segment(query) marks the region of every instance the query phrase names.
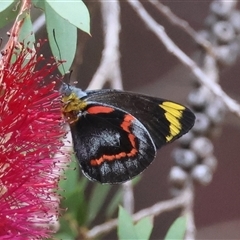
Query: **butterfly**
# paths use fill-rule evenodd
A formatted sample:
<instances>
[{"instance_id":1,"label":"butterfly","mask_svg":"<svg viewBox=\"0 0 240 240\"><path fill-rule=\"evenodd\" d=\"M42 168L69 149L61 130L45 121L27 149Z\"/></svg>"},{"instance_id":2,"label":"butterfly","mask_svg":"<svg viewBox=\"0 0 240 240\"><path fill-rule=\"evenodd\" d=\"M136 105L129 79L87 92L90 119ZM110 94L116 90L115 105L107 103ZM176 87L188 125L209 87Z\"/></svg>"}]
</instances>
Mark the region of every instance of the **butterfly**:
<instances>
[{"instance_id":1,"label":"butterfly","mask_svg":"<svg viewBox=\"0 0 240 240\"><path fill-rule=\"evenodd\" d=\"M74 150L83 173L88 179L102 183L110 183L111 184L122 183L133 178L145 170L152 162L156 156L156 151L166 144L172 142L186 133L193 127L195 120L195 116L191 110L184 106L175 102L145 95L117 90L108 89L85 91L70 85L64 83L60 90L62 97L62 111L67 123L69 123L73 140Z\"/></svg>"}]
</instances>

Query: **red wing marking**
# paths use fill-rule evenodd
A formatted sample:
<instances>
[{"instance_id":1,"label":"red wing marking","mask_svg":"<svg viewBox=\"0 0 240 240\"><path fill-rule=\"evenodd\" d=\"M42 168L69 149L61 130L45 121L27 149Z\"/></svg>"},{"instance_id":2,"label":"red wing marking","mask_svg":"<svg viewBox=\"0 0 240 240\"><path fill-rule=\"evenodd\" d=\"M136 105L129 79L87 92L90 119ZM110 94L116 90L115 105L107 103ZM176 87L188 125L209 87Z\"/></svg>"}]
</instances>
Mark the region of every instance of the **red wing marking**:
<instances>
[{"instance_id":1,"label":"red wing marking","mask_svg":"<svg viewBox=\"0 0 240 240\"><path fill-rule=\"evenodd\" d=\"M89 107L87 110L88 113L91 114L107 113L110 113L114 111L114 109L110 107L102 106L91 106L93 107Z\"/></svg>"},{"instance_id":2,"label":"red wing marking","mask_svg":"<svg viewBox=\"0 0 240 240\"><path fill-rule=\"evenodd\" d=\"M127 114L128 115L125 115L124 119L121 125L121 128L125 130L124 131L128 132L129 133L128 136L130 141L133 148L136 148L135 139L135 137L131 132L129 128L130 127L132 123L131 123L134 119L135 118L131 115Z\"/></svg>"},{"instance_id":3,"label":"red wing marking","mask_svg":"<svg viewBox=\"0 0 240 240\"><path fill-rule=\"evenodd\" d=\"M126 114L123 121L121 125L121 127L124 131L128 133L128 137L131 144L132 148L130 152L121 152L115 155L103 155L98 159L91 160L90 163L93 166L97 166L102 164L103 162L108 161L112 161L127 157L132 157L137 154L138 151L136 145L135 138L136 138L134 134L131 133L130 127L132 124L132 120L134 120L134 117L128 114ZM108 109L113 109L108 107L103 107L101 108ZM101 112L98 112L94 111L95 114ZM90 107L93 108L99 108L97 107ZM89 108L88 111L89 113Z\"/></svg>"}]
</instances>

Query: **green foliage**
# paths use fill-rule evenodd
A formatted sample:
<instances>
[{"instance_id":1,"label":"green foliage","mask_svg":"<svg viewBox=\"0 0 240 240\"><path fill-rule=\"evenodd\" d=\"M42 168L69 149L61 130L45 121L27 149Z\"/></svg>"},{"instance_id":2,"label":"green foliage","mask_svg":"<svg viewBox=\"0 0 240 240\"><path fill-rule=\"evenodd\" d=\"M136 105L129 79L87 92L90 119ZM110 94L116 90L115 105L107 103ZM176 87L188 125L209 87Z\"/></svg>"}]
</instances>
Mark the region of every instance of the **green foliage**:
<instances>
[{"instance_id":1,"label":"green foliage","mask_svg":"<svg viewBox=\"0 0 240 240\"><path fill-rule=\"evenodd\" d=\"M119 208L118 223L118 236L119 240L133 240L131 239L138 240L148 240L150 237L152 231L153 225L151 219L148 217L142 219L137 223L134 225L133 221L130 214L126 213L128 212L120 206Z\"/></svg>"},{"instance_id":2,"label":"green foliage","mask_svg":"<svg viewBox=\"0 0 240 240\"><path fill-rule=\"evenodd\" d=\"M66 215L63 215L64 220L69 222L69 225L73 226L77 225L81 225L80 226L84 224L86 220L88 215L87 210L87 200L85 199L85 195L84 193L88 183L88 180L84 177L83 176L80 180L79 177L79 173L77 164L75 160L72 160L72 161L68 170L66 170L65 175L65 179L61 180L58 187L64 191L60 193L63 197L61 204L64 209L67 209Z\"/></svg>"},{"instance_id":3,"label":"green foliage","mask_svg":"<svg viewBox=\"0 0 240 240\"><path fill-rule=\"evenodd\" d=\"M18 13L19 8L19 4L17 4L18 0L11 0L7 1L2 1L0 4L0 20L1 18L0 24L0 28L4 27L6 24L12 22L16 17Z\"/></svg>"},{"instance_id":4,"label":"green foliage","mask_svg":"<svg viewBox=\"0 0 240 240\"><path fill-rule=\"evenodd\" d=\"M44 11L45 5L45 0L32 0L32 2L36 8L38 8L42 10L43 11Z\"/></svg>"},{"instance_id":5,"label":"green foliage","mask_svg":"<svg viewBox=\"0 0 240 240\"><path fill-rule=\"evenodd\" d=\"M140 221L136 223L135 228L135 230L138 236L138 239L145 240L151 239L150 238L150 236L153 228L153 224L151 219L150 217L146 217L140 220Z\"/></svg>"},{"instance_id":6,"label":"green foliage","mask_svg":"<svg viewBox=\"0 0 240 240\"><path fill-rule=\"evenodd\" d=\"M169 229L164 239L165 240L183 240L185 235L187 219L186 216L180 216L182 217L178 217L173 223Z\"/></svg>"},{"instance_id":7,"label":"green foliage","mask_svg":"<svg viewBox=\"0 0 240 240\"><path fill-rule=\"evenodd\" d=\"M10 5L12 5L13 2L14 4L14 0L10 0L8 1L3 1L0 6L0 12L2 12L7 9Z\"/></svg>"},{"instance_id":8,"label":"green foliage","mask_svg":"<svg viewBox=\"0 0 240 240\"><path fill-rule=\"evenodd\" d=\"M89 228L91 224L99 213L102 210L109 192L111 189L111 185L106 185L94 184L90 194L89 198L86 198L86 191L89 186L90 188L90 181L84 176L80 177L79 169L78 164L75 158L73 158L69 167L65 172L64 177L59 184L60 193L63 198L61 202L61 208L67 210L62 212L62 216L60 219L60 230L55 236L60 239L75 239L75 237L79 236L79 231ZM113 197L112 200L105 210L105 215L109 217L116 212L118 206L122 199L120 194L122 190L118 190Z\"/></svg>"},{"instance_id":9,"label":"green foliage","mask_svg":"<svg viewBox=\"0 0 240 240\"><path fill-rule=\"evenodd\" d=\"M106 218L108 218L112 217L119 205L122 201L122 188L120 187L113 197L111 199L106 209L105 215L106 213Z\"/></svg>"},{"instance_id":10,"label":"green foliage","mask_svg":"<svg viewBox=\"0 0 240 240\"><path fill-rule=\"evenodd\" d=\"M34 47L35 39L35 35L33 33L33 28L31 19L29 14L27 13L26 13L23 19L23 24L20 31L19 40L20 42L24 42L24 44L28 46L28 47L32 49Z\"/></svg>"},{"instance_id":11,"label":"green foliage","mask_svg":"<svg viewBox=\"0 0 240 240\"><path fill-rule=\"evenodd\" d=\"M90 197L88 211L88 217L87 222L88 224L92 222L98 214L102 207L108 194L111 187L110 185L105 185L95 184L92 192Z\"/></svg>"},{"instance_id":12,"label":"green foliage","mask_svg":"<svg viewBox=\"0 0 240 240\"><path fill-rule=\"evenodd\" d=\"M46 4L47 2L55 12L64 19L76 27L89 34L90 34L90 18L89 13L85 5L81 0L77 0L70 3L68 1L50 0L46 0Z\"/></svg>"},{"instance_id":13,"label":"green foliage","mask_svg":"<svg viewBox=\"0 0 240 240\"><path fill-rule=\"evenodd\" d=\"M32 0L33 6L44 12L46 21L46 27L48 35L48 40L54 57L58 60L64 61L64 63L59 66L59 70L62 75L69 71L70 68L74 59L77 47L77 28L85 32L90 35L90 16L87 8L84 3L80 0L76 0L72 2L65 1L51 0ZM0 28L5 26L8 23L14 20L17 16L19 12L19 8L21 5L18 0L0 1ZM20 41L35 43L35 38L34 34L32 31L31 15L25 11L18 19L24 19L24 24L21 30L19 40Z\"/></svg>"},{"instance_id":14,"label":"green foliage","mask_svg":"<svg viewBox=\"0 0 240 240\"><path fill-rule=\"evenodd\" d=\"M80 0L69 3L68 1L61 1L61 2L54 0L47 0L43 1L35 1L36 6L40 8L45 12L46 20L46 25L48 36L49 43L53 54L58 60L62 60L65 62L59 66L59 70L63 76L70 68L74 59L77 47L77 28L89 34L90 34L90 18L88 10L83 2Z\"/></svg>"},{"instance_id":15,"label":"green foliage","mask_svg":"<svg viewBox=\"0 0 240 240\"><path fill-rule=\"evenodd\" d=\"M77 28L66 20L56 13L48 3L49 2L45 2L46 27L47 29L49 43L54 56L59 60L63 60L67 62L65 62L59 66L59 70L63 76L68 70L69 70L72 64L75 54L77 46Z\"/></svg>"}]
</instances>

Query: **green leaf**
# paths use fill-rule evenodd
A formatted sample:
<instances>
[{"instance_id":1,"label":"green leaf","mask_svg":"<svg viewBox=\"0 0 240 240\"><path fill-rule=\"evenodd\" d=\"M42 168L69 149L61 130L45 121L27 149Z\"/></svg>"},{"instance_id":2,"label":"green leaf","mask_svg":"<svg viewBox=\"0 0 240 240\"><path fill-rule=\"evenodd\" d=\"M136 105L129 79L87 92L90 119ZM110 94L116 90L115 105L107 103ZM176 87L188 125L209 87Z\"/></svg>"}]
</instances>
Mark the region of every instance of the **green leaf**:
<instances>
[{"instance_id":1,"label":"green leaf","mask_svg":"<svg viewBox=\"0 0 240 240\"><path fill-rule=\"evenodd\" d=\"M165 240L183 240L184 238L185 233L186 229L186 224L187 220L186 216L180 216L182 217L178 217L173 223L169 229L164 239Z\"/></svg>"},{"instance_id":2,"label":"green leaf","mask_svg":"<svg viewBox=\"0 0 240 240\"><path fill-rule=\"evenodd\" d=\"M63 233L58 233L54 235L54 239L59 239L63 240L64 239L71 240L75 240L76 238L77 237L73 237L71 234Z\"/></svg>"},{"instance_id":3,"label":"green leaf","mask_svg":"<svg viewBox=\"0 0 240 240\"><path fill-rule=\"evenodd\" d=\"M90 201L88 211L88 218L87 222L88 224L91 223L92 219L93 221L104 203L108 193L111 187L111 185L105 185L95 184L90 197Z\"/></svg>"},{"instance_id":4,"label":"green leaf","mask_svg":"<svg viewBox=\"0 0 240 240\"><path fill-rule=\"evenodd\" d=\"M77 163L73 156L69 167L65 172L64 177L65 178L60 181L59 185L60 191L59 191L63 198L61 202L61 206L68 209L66 213L70 216L69 218L80 225L84 224L86 220L87 216L87 203L86 201L84 192L89 181L84 177L80 179L79 178L78 164Z\"/></svg>"},{"instance_id":5,"label":"green leaf","mask_svg":"<svg viewBox=\"0 0 240 240\"><path fill-rule=\"evenodd\" d=\"M0 12L4 11L4 10L10 6L14 1L15 0L9 0L7 1L2 1L0 4Z\"/></svg>"},{"instance_id":6,"label":"green leaf","mask_svg":"<svg viewBox=\"0 0 240 240\"><path fill-rule=\"evenodd\" d=\"M110 202L107 207L106 212L106 217L108 218L112 217L112 216L117 209L120 204L122 201L122 188L119 188L112 198Z\"/></svg>"},{"instance_id":7,"label":"green leaf","mask_svg":"<svg viewBox=\"0 0 240 240\"><path fill-rule=\"evenodd\" d=\"M152 219L150 217L146 217L137 222L135 226L135 230L138 236L138 239L144 240L148 240L150 237L153 227Z\"/></svg>"},{"instance_id":8,"label":"green leaf","mask_svg":"<svg viewBox=\"0 0 240 240\"><path fill-rule=\"evenodd\" d=\"M88 217L87 206L87 202L85 198L84 192L83 192L79 189L76 186L76 190L69 195L68 196L68 197L62 200L61 205L63 208L67 208L67 213L65 213L69 216L68 219L72 219L72 221L77 222L79 226L80 225L84 225L86 223L87 215Z\"/></svg>"},{"instance_id":9,"label":"green leaf","mask_svg":"<svg viewBox=\"0 0 240 240\"><path fill-rule=\"evenodd\" d=\"M60 221L60 228L57 233L53 236L55 237L48 240L57 239L62 239L73 240L77 238L78 233L77 229L76 224L73 219L69 219L69 216L63 215L65 216L61 216Z\"/></svg>"},{"instance_id":10,"label":"green leaf","mask_svg":"<svg viewBox=\"0 0 240 240\"><path fill-rule=\"evenodd\" d=\"M118 236L119 240L137 240L138 238L138 236L135 230L135 228L132 219L130 215L125 209L120 206L119 208L118 221Z\"/></svg>"},{"instance_id":11,"label":"green leaf","mask_svg":"<svg viewBox=\"0 0 240 240\"><path fill-rule=\"evenodd\" d=\"M33 33L33 27L31 19L29 14L25 14L23 21L23 24L20 31L19 37L19 41L24 43L25 47L27 46L28 47L31 49L33 49L35 41L35 35Z\"/></svg>"},{"instance_id":12,"label":"green leaf","mask_svg":"<svg viewBox=\"0 0 240 240\"><path fill-rule=\"evenodd\" d=\"M22 43L23 43L25 50L28 51L25 57L24 61L22 65L25 66L29 61L33 57L31 52L25 49L34 49L35 37L32 30L32 24L30 16L28 13L25 12L21 14L21 18L23 19L23 23L21 27L19 36L18 37L18 41ZM15 54L12 55L11 60L12 63L16 61L17 56L19 55L22 50L22 49L18 48L20 49L15 49Z\"/></svg>"},{"instance_id":13,"label":"green leaf","mask_svg":"<svg viewBox=\"0 0 240 240\"><path fill-rule=\"evenodd\" d=\"M34 44L35 42L35 36L33 33L32 28L32 24L31 19L29 14L25 12L21 16L23 20L23 22L18 39L19 42L23 43L25 49L30 49L34 50L35 48ZM25 51L28 51L25 57L23 64L24 67L29 61L33 57L31 52L27 50ZM17 56L20 54L21 50L20 47L19 49L15 49L15 54L12 55L11 60L12 63L16 61Z\"/></svg>"},{"instance_id":14,"label":"green leaf","mask_svg":"<svg viewBox=\"0 0 240 240\"><path fill-rule=\"evenodd\" d=\"M131 180L132 182L133 187L134 186L138 184L140 181L142 177L143 176L139 175L135 177Z\"/></svg>"},{"instance_id":15,"label":"green leaf","mask_svg":"<svg viewBox=\"0 0 240 240\"><path fill-rule=\"evenodd\" d=\"M106 212L106 216L107 218L111 218L117 209L120 204L121 204L122 200L122 188L119 188L112 198L110 202L107 207ZM138 175L138 176L133 179L132 181L132 185L134 186L141 180L141 176Z\"/></svg>"},{"instance_id":16,"label":"green leaf","mask_svg":"<svg viewBox=\"0 0 240 240\"><path fill-rule=\"evenodd\" d=\"M32 4L33 3L35 7L40 8L42 10L46 9L45 8L45 0L32 0Z\"/></svg>"},{"instance_id":17,"label":"green leaf","mask_svg":"<svg viewBox=\"0 0 240 240\"><path fill-rule=\"evenodd\" d=\"M67 61L59 66L59 71L60 71L62 75L66 74L69 70L72 64L75 54L77 46L77 28L57 14L55 12L47 2L45 2L46 25L49 41L50 46L53 54L58 60L62 60ZM68 6L71 6L72 2L71 5L68 1ZM63 9L64 11L68 9Z\"/></svg>"},{"instance_id":18,"label":"green leaf","mask_svg":"<svg viewBox=\"0 0 240 240\"><path fill-rule=\"evenodd\" d=\"M79 173L78 169L79 169L78 165L74 157L72 157L72 160L67 170L65 170L64 177L64 179L61 179L59 183L59 189L64 190L59 193L64 197L66 198L76 190L76 188L77 188L83 192L84 192L85 189L88 182L88 181L84 176L80 181L79 178Z\"/></svg>"},{"instance_id":19,"label":"green leaf","mask_svg":"<svg viewBox=\"0 0 240 240\"><path fill-rule=\"evenodd\" d=\"M85 32L89 34L90 34L90 19L89 12L86 6L81 0L69 1L50 0L46 0L48 3L57 14L66 20L73 25Z\"/></svg>"},{"instance_id":20,"label":"green leaf","mask_svg":"<svg viewBox=\"0 0 240 240\"><path fill-rule=\"evenodd\" d=\"M2 2L0 4L0 20L1 18L0 24L0 28L4 27L6 24L12 21L16 18L17 15L19 10L20 4L16 4L18 3L18 0L14 0L16 1L8 1L12 3L7 5Z\"/></svg>"}]
</instances>

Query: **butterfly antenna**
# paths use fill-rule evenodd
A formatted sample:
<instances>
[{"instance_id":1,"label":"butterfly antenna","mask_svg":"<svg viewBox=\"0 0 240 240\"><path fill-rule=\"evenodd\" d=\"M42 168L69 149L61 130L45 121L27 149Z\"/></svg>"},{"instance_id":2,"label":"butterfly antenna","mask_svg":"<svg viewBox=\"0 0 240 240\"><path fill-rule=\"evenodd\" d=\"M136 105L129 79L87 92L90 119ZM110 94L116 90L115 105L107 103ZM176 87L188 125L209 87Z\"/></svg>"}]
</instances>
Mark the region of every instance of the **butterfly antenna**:
<instances>
[{"instance_id":1,"label":"butterfly antenna","mask_svg":"<svg viewBox=\"0 0 240 240\"><path fill-rule=\"evenodd\" d=\"M57 42L55 31L55 29L53 29L53 34L54 40L56 44L59 54L59 59L60 57L59 61L62 62L63 62L61 52L59 46ZM63 64L60 66L62 66L64 74L65 76L66 72Z\"/></svg>"},{"instance_id":2,"label":"butterfly antenna","mask_svg":"<svg viewBox=\"0 0 240 240\"><path fill-rule=\"evenodd\" d=\"M76 87L76 86L78 82L79 81L71 81L71 78L73 71L74 70L70 70L69 77L68 81L69 79L69 84Z\"/></svg>"},{"instance_id":3,"label":"butterfly antenna","mask_svg":"<svg viewBox=\"0 0 240 240\"><path fill-rule=\"evenodd\" d=\"M55 42L59 53L60 61L64 61L62 59L61 52L59 46L57 42L56 36L55 29L53 29L53 34L54 40ZM62 80L63 84L67 84L69 86L74 85L74 87L77 83L75 80L72 85L71 83L71 79L70 81L73 71L74 70L70 70L69 75L69 83L64 83ZM64 66L64 64L63 66L62 64L63 70L66 76L66 72Z\"/></svg>"}]
</instances>

